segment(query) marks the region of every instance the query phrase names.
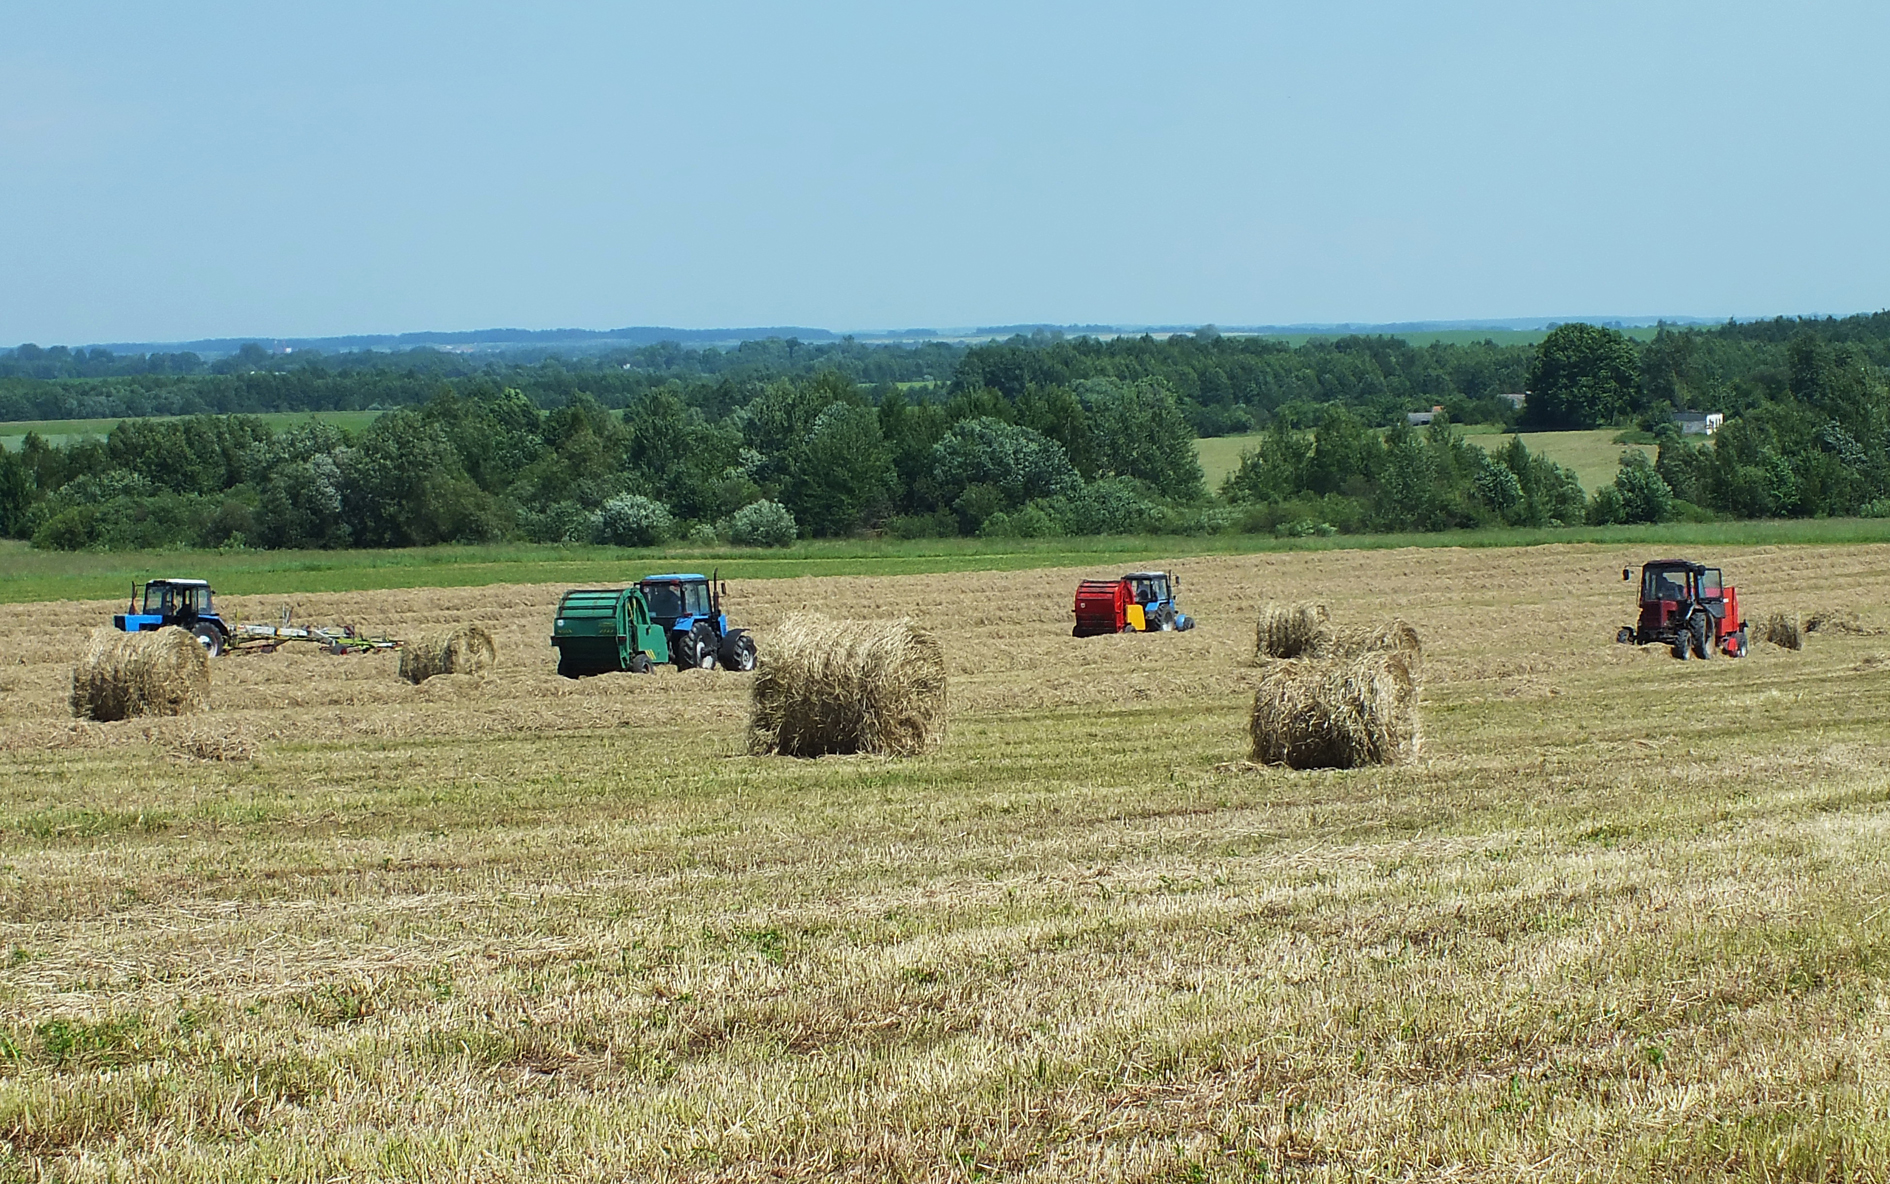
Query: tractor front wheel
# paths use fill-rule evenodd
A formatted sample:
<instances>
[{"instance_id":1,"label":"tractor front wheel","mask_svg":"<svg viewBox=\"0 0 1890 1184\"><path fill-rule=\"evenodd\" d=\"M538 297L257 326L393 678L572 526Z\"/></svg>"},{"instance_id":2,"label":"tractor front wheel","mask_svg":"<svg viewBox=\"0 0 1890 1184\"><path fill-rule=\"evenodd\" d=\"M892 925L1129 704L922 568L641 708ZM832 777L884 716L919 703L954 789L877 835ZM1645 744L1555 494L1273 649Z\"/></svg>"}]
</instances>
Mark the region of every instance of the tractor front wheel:
<instances>
[{"instance_id":1,"label":"tractor front wheel","mask_svg":"<svg viewBox=\"0 0 1890 1184\"><path fill-rule=\"evenodd\" d=\"M752 671L757 663L757 652L753 640L744 633L729 638L725 645L726 651L723 655L722 665L726 669L737 671Z\"/></svg>"}]
</instances>

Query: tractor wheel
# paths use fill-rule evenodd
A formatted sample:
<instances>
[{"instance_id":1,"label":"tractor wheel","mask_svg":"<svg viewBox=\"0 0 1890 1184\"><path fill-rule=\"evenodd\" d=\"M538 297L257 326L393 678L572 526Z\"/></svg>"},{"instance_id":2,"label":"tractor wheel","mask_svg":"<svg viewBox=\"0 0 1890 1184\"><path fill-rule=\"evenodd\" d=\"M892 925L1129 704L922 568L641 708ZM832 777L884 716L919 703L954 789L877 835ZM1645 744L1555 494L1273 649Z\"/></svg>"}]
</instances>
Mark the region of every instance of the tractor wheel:
<instances>
[{"instance_id":1,"label":"tractor wheel","mask_svg":"<svg viewBox=\"0 0 1890 1184\"><path fill-rule=\"evenodd\" d=\"M753 670L757 663L757 652L753 640L744 633L733 636L726 644L726 653L722 655L722 664L725 669L744 672Z\"/></svg>"},{"instance_id":2,"label":"tractor wheel","mask_svg":"<svg viewBox=\"0 0 1890 1184\"><path fill-rule=\"evenodd\" d=\"M1690 657L1691 647L1691 634L1687 629L1683 628L1676 632L1672 645L1672 655L1679 660L1685 660Z\"/></svg>"},{"instance_id":3,"label":"tractor wheel","mask_svg":"<svg viewBox=\"0 0 1890 1184\"><path fill-rule=\"evenodd\" d=\"M191 627L191 632L205 649L208 655L213 658L219 656L223 648L223 636L215 626L203 622Z\"/></svg>"},{"instance_id":4,"label":"tractor wheel","mask_svg":"<svg viewBox=\"0 0 1890 1184\"><path fill-rule=\"evenodd\" d=\"M647 674L652 672L653 662L647 653L639 651L630 658L628 670L634 674Z\"/></svg>"},{"instance_id":5,"label":"tractor wheel","mask_svg":"<svg viewBox=\"0 0 1890 1184\"><path fill-rule=\"evenodd\" d=\"M1616 640L1617 644L1633 644L1635 641L1635 632L1632 628L1623 626L1617 633Z\"/></svg>"},{"instance_id":6,"label":"tractor wheel","mask_svg":"<svg viewBox=\"0 0 1890 1184\"><path fill-rule=\"evenodd\" d=\"M1736 651L1735 656L1742 658L1748 655L1748 639L1746 629L1742 626L1736 633Z\"/></svg>"},{"instance_id":7,"label":"tractor wheel","mask_svg":"<svg viewBox=\"0 0 1890 1184\"><path fill-rule=\"evenodd\" d=\"M697 668L714 671L718 666L717 640L712 631L706 626L699 626L696 634L698 646L698 655Z\"/></svg>"},{"instance_id":8,"label":"tractor wheel","mask_svg":"<svg viewBox=\"0 0 1890 1184\"><path fill-rule=\"evenodd\" d=\"M1703 613L1695 616L1690 623L1688 632L1695 655L1702 660L1710 659L1714 649L1707 639L1708 631L1707 619Z\"/></svg>"}]
</instances>

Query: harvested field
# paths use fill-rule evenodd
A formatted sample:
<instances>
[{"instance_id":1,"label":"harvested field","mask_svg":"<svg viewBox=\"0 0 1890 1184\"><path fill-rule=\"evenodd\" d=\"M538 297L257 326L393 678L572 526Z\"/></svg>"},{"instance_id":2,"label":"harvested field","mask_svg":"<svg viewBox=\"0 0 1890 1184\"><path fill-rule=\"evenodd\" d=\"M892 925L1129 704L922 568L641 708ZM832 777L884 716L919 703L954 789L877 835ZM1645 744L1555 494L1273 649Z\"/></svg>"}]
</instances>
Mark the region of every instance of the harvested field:
<instances>
[{"instance_id":1,"label":"harvested field","mask_svg":"<svg viewBox=\"0 0 1890 1184\"><path fill-rule=\"evenodd\" d=\"M296 596L297 615L414 637L430 627L476 622L497 642L491 671L400 682L397 654L245 653L216 659L213 713L102 724L70 718L70 669L115 601L0 609L0 1179L448 1179L1786 1180L1890 1177L1890 677L1889 546L1724 548L1711 554L1754 606L1814 604L1856 627L1700 663L1611 640L1634 608L1617 575L1645 554L1607 546L1273 554L1178 562L1193 632L1072 639L1074 582L1125 568L731 583L730 612L766 652L786 617L808 607L875 622L909 618L942 641L952 693L945 741L929 755L788 761L746 755L751 674L696 671L558 679L547 631L562 585ZM1409 764L1306 773L1248 763L1255 621L1266 601L1323 601L1337 622L1406 620L1424 640L1424 748ZM229 596L225 611L273 621L284 598Z\"/></svg>"}]
</instances>

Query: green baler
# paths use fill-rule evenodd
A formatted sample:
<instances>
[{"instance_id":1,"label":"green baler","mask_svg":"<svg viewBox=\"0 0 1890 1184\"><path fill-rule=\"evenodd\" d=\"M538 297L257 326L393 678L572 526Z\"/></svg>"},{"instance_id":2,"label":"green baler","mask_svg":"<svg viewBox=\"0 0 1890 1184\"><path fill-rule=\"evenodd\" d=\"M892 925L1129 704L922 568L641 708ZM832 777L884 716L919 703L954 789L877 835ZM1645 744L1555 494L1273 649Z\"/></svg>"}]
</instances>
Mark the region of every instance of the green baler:
<instances>
[{"instance_id":1,"label":"green baler","mask_svg":"<svg viewBox=\"0 0 1890 1184\"><path fill-rule=\"evenodd\" d=\"M671 661L666 633L662 626L651 623L648 606L639 588L570 590L562 599L555 619L552 643L559 651L558 673L569 678L619 671L646 673L656 664Z\"/></svg>"}]
</instances>

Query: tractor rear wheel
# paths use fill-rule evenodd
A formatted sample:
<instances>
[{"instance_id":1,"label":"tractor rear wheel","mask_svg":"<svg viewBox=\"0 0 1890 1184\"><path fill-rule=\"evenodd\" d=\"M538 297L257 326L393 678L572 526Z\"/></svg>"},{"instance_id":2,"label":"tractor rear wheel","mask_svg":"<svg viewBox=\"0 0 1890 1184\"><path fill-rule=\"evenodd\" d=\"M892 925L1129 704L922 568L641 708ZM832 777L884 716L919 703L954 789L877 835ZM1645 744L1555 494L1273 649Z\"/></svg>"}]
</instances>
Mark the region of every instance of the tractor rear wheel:
<instances>
[{"instance_id":1,"label":"tractor rear wheel","mask_svg":"<svg viewBox=\"0 0 1890 1184\"><path fill-rule=\"evenodd\" d=\"M1617 631L1616 642L1619 644L1633 644L1636 640L1635 635L1635 631L1631 628L1624 626Z\"/></svg>"},{"instance_id":2,"label":"tractor rear wheel","mask_svg":"<svg viewBox=\"0 0 1890 1184\"><path fill-rule=\"evenodd\" d=\"M205 623L199 623L191 627L191 632L212 658L219 656L223 647L223 636L215 626Z\"/></svg>"},{"instance_id":3,"label":"tractor rear wheel","mask_svg":"<svg viewBox=\"0 0 1890 1184\"><path fill-rule=\"evenodd\" d=\"M1713 647L1708 641L1708 623L1704 613L1699 613L1691 620L1688 632L1695 655L1703 661L1712 657Z\"/></svg>"},{"instance_id":4,"label":"tractor rear wheel","mask_svg":"<svg viewBox=\"0 0 1890 1184\"><path fill-rule=\"evenodd\" d=\"M1672 645L1672 655L1679 660L1685 660L1690 656L1691 648L1691 635L1689 630L1682 628L1676 632Z\"/></svg>"}]
</instances>

